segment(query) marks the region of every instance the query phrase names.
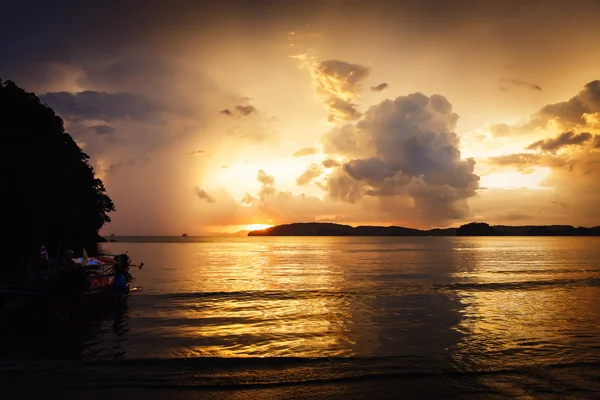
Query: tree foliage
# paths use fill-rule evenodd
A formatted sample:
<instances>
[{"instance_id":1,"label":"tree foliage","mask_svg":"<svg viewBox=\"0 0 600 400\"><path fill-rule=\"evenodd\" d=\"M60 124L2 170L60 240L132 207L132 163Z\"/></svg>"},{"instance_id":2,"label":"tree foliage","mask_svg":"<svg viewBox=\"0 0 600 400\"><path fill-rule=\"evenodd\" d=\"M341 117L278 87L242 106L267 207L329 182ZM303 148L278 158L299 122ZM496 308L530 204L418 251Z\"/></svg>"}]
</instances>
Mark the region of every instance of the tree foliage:
<instances>
[{"instance_id":1,"label":"tree foliage","mask_svg":"<svg viewBox=\"0 0 600 400\"><path fill-rule=\"evenodd\" d=\"M72 248L78 254L85 247L88 252L94 253L99 229L110 220L109 213L115 210L114 204L106 192L102 181L96 177L89 163L89 156L81 150L70 135L65 132L63 121L51 108L41 103L38 97L21 89L13 81L0 82L0 203L4 214L2 228L4 235L10 237L10 241L3 241L3 258L14 267L22 264L29 255L43 244L53 256L60 249Z\"/></svg>"}]
</instances>

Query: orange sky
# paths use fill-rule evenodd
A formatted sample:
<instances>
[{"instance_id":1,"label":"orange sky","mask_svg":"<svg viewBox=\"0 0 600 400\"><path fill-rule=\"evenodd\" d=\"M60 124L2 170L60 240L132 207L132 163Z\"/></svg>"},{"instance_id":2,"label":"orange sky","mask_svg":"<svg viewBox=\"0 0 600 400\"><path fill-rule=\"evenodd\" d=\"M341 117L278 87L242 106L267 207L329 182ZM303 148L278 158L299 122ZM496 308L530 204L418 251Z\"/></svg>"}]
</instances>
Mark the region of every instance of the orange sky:
<instances>
[{"instance_id":1,"label":"orange sky","mask_svg":"<svg viewBox=\"0 0 600 400\"><path fill-rule=\"evenodd\" d=\"M64 118L66 128L90 157L117 209L102 233L122 235L196 235L219 231L234 232L253 224L323 221L357 224L400 225L421 228L454 226L473 220L512 225L545 224L600 225L600 82L600 56L596 50L600 39L600 7L596 1L577 0L568 2L514 1L484 3L475 1L295 1L278 3L266 1L180 2L167 5L150 0L141 14L134 2L124 1L120 9L108 9L99 2L84 7L72 4L60 17L60 27L50 24L52 13L25 32L15 23L10 61L0 53L0 76L34 92ZM14 21L28 14L26 9L14 4Z\"/></svg>"}]
</instances>

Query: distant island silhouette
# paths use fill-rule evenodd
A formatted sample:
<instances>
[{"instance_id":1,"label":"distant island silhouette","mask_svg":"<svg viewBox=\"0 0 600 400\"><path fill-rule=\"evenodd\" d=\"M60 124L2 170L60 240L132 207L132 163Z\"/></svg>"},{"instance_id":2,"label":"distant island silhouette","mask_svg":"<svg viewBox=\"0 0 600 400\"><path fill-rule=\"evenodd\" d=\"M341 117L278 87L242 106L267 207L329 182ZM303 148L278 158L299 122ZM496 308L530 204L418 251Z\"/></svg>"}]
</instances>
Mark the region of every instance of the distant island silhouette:
<instances>
[{"instance_id":1,"label":"distant island silhouette","mask_svg":"<svg viewBox=\"0 0 600 400\"><path fill-rule=\"evenodd\" d=\"M492 225L482 222L474 222L462 225L457 228L438 228L426 230L394 226L360 226L354 227L346 225L332 223L310 222L308 223L295 223L279 225L261 230L250 231L247 236L600 236L600 226L594 227L575 227L568 225L559 225L537 226L531 225L521 226Z\"/></svg>"}]
</instances>

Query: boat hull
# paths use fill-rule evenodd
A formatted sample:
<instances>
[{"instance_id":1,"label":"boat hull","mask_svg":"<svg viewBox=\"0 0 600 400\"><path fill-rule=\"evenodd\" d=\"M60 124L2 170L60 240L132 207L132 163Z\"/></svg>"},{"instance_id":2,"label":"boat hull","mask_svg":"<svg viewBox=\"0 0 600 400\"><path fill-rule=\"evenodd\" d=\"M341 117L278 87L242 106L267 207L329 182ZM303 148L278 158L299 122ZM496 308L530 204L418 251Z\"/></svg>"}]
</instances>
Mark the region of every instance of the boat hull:
<instances>
[{"instance_id":1,"label":"boat hull","mask_svg":"<svg viewBox=\"0 0 600 400\"><path fill-rule=\"evenodd\" d=\"M120 305L125 297L111 287L115 276L102 276L90 278L90 288L79 296L71 296L67 294L53 294L33 291L17 287L0 289L0 320L17 318L30 319L65 319L65 316L78 311L87 310L91 308L108 308ZM129 288L130 292L136 288Z\"/></svg>"}]
</instances>

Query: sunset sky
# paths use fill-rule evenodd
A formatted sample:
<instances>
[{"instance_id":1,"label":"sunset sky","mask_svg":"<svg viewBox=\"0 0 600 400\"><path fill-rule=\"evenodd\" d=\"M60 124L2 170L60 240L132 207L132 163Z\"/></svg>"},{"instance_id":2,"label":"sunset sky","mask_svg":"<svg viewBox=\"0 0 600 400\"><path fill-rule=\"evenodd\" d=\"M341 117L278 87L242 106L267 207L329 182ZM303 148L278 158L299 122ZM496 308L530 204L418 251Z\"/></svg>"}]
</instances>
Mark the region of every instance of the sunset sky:
<instances>
[{"instance_id":1,"label":"sunset sky","mask_svg":"<svg viewBox=\"0 0 600 400\"><path fill-rule=\"evenodd\" d=\"M233 232L256 225L316 221L403 226L421 228L456 226L473 221L512 225L545 224L600 226L600 2L595 0L547 1L434 1L344 1L106 1L24 1L3 5L0 29L0 76L36 94L63 118L67 130L89 156L97 174L102 179L117 208L102 234L131 235L198 235L213 232Z\"/></svg>"}]
</instances>

